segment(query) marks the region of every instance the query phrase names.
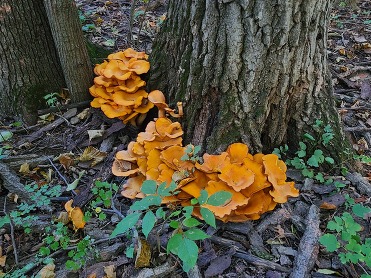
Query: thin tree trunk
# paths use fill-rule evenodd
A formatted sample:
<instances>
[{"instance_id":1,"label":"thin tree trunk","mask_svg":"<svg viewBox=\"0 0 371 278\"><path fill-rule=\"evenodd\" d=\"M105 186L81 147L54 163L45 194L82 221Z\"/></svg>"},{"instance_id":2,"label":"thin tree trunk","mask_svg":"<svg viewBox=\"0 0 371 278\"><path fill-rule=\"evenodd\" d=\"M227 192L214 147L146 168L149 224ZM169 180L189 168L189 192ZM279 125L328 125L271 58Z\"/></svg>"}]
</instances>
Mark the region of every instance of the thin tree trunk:
<instances>
[{"instance_id":1,"label":"thin tree trunk","mask_svg":"<svg viewBox=\"0 0 371 278\"><path fill-rule=\"evenodd\" d=\"M73 0L44 0L44 3L51 28L55 45L56 45L65 78L72 102L78 102L91 99L91 97L88 90L92 83L93 77L93 73L91 64L85 43L83 34L79 20L77 7Z\"/></svg>"},{"instance_id":2,"label":"thin tree trunk","mask_svg":"<svg viewBox=\"0 0 371 278\"><path fill-rule=\"evenodd\" d=\"M239 141L248 144L253 151L271 151L273 147L286 143L294 147L302 137L303 132L312 131L312 125L317 118L332 126L336 135L331 147L337 151L342 149L345 144L339 118L333 101L331 81L326 60L327 27L329 14L329 0L296 0L210 1L206 0L200 1L185 0L169 2L168 16L155 43L151 59L151 74L149 82L149 88L163 90L172 106L178 101L183 101L185 113L183 124L185 132L185 141L201 146L209 152L224 150L228 144Z\"/></svg>"},{"instance_id":3,"label":"thin tree trunk","mask_svg":"<svg viewBox=\"0 0 371 278\"><path fill-rule=\"evenodd\" d=\"M36 115L36 109L46 102L42 97L48 93L57 92L65 85L63 74L61 69L49 26L42 0L0 0L0 109L0 115L5 116L11 116L22 115L26 121L33 122Z\"/></svg>"}]
</instances>

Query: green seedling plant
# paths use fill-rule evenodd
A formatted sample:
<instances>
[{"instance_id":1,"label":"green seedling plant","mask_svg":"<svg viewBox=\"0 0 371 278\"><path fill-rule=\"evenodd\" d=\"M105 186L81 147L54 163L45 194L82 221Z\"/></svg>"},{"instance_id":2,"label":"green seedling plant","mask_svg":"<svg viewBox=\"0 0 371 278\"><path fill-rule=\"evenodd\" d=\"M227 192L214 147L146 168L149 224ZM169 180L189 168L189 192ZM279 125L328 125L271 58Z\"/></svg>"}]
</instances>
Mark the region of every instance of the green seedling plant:
<instances>
[{"instance_id":1,"label":"green seedling plant","mask_svg":"<svg viewBox=\"0 0 371 278\"><path fill-rule=\"evenodd\" d=\"M177 191L177 185L173 180L168 187L165 182L159 185L154 181L148 180L143 183L141 191L147 195L142 199L135 202L130 208L131 213L118 223L111 236L114 237L120 234L128 233L131 230L141 231L146 239L157 223L161 222L163 226L167 224L174 229L172 235L167 244L167 253L176 255L181 261L183 270L187 272L196 264L198 256L198 247L195 241L205 239L211 237L201 229L205 224L193 217L193 212L195 208L199 209L200 213L206 224L216 228L215 216L210 210L202 205L220 206L229 201L232 196L230 192L221 191L209 196L206 190L202 190L199 197L191 200L191 206L170 208L165 208L161 206L162 200L166 197L177 195L180 191ZM133 255L133 248L131 245L126 252L127 255Z\"/></svg>"},{"instance_id":2,"label":"green seedling plant","mask_svg":"<svg viewBox=\"0 0 371 278\"><path fill-rule=\"evenodd\" d=\"M56 106L58 102L58 97L61 96L57 93L55 92L47 94L43 97L46 102L46 104L50 107L54 107Z\"/></svg>"},{"instance_id":3,"label":"green seedling plant","mask_svg":"<svg viewBox=\"0 0 371 278\"><path fill-rule=\"evenodd\" d=\"M30 277L26 275L29 270L40 264L48 264L52 262L50 255L60 249L68 251L67 255L69 258L66 262L66 268L72 270L79 270L85 264L89 254L93 253L93 240L88 236L86 236L76 244L71 243L76 236L66 225L61 222L55 223L53 220L49 225L45 227L45 235L43 239L44 245L39 250L33 261L22 268L18 269L6 274L4 277ZM34 183L25 186L25 190L29 193L31 202L29 203L23 202L14 210L0 218L0 227L12 223L14 226L23 228L25 233L30 234L32 231L31 227L40 219L32 213L39 209L44 209L51 204L51 198L61 196L62 189L60 185L51 186L45 185L40 187Z\"/></svg>"},{"instance_id":4,"label":"green seedling plant","mask_svg":"<svg viewBox=\"0 0 371 278\"><path fill-rule=\"evenodd\" d=\"M295 157L291 159L286 159L285 161L288 166L292 166L296 169L301 171L301 172L304 177L312 178L324 184L325 180L323 173L319 171L320 167L326 164L329 165L334 165L334 158L327 156L326 157L320 147L326 147L331 141L334 137L333 131L330 125L324 125L323 121L317 120L316 121L313 127L317 134L313 135L306 132L303 136L303 140L299 142L299 149L295 153ZM283 146L274 149L273 153L277 154L280 158L287 153L288 149L287 145Z\"/></svg>"},{"instance_id":5,"label":"green seedling plant","mask_svg":"<svg viewBox=\"0 0 371 278\"><path fill-rule=\"evenodd\" d=\"M330 233L326 233L320 237L319 242L326 248L328 252L332 252L339 251L338 256L342 264L352 263L355 264L359 264L363 263L370 267L371 267L371 238L366 238L362 240L358 233L362 230L362 226L358 224L350 212L344 212L341 216L334 216L333 220L329 221L326 228L332 232ZM357 217L364 218L366 214L370 213L371 209L360 204L356 204L354 200L348 196L346 196L346 206L350 208L353 214ZM361 278L371 278L370 274L363 274Z\"/></svg>"},{"instance_id":6,"label":"green seedling plant","mask_svg":"<svg viewBox=\"0 0 371 278\"><path fill-rule=\"evenodd\" d=\"M104 220L107 218L106 214L102 211L102 206L107 209L112 207L112 200L114 196L117 192L118 191L118 187L116 184L112 184L107 182L97 181L95 181L94 186L91 190L92 190L92 192L96 197L91 203L91 208L92 206L94 212L98 215L98 219L100 220ZM90 213L86 216L90 217Z\"/></svg>"}]
</instances>

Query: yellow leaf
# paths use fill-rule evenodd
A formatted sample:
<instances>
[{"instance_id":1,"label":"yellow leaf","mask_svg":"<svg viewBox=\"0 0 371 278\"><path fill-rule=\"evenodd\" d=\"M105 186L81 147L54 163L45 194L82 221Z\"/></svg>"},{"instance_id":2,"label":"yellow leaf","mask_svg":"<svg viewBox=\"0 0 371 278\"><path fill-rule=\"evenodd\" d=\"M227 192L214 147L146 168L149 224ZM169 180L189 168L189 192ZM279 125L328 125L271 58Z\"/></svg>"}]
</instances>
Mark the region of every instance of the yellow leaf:
<instances>
[{"instance_id":1,"label":"yellow leaf","mask_svg":"<svg viewBox=\"0 0 371 278\"><path fill-rule=\"evenodd\" d=\"M30 171L29 164L27 163L23 163L20 167L19 173L26 174L28 174Z\"/></svg>"},{"instance_id":2,"label":"yellow leaf","mask_svg":"<svg viewBox=\"0 0 371 278\"><path fill-rule=\"evenodd\" d=\"M150 264L151 254L150 245L143 239L139 239L138 243L137 254L135 261L135 267L139 268L140 267L148 267Z\"/></svg>"},{"instance_id":3,"label":"yellow leaf","mask_svg":"<svg viewBox=\"0 0 371 278\"><path fill-rule=\"evenodd\" d=\"M104 278L116 278L115 265L107 265L109 266L104 266L104 271L106 275L105 274Z\"/></svg>"},{"instance_id":4,"label":"yellow leaf","mask_svg":"<svg viewBox=\"0 0 371 278\"><path fill-rule=\"evenodd\" d=\"M79 158L80 161L92 161L91 165L92 167L104 160L104 159L107 155L107 153L106 152L102 152L95 148L91 146L90 146L86 148L83 153Z\"/></svg>"},{"instance_id":5,"label":"yellow leaf","mask_svg":"<svg viewBox=\"0 0 371 278\"><path fill-rule=\"evenodd\" d=\"M45 266L37 273L36 277L45 278L54 278L56 276L54 272L55 268L55 265L52 263Z\"/></svg>"}]
</instances>

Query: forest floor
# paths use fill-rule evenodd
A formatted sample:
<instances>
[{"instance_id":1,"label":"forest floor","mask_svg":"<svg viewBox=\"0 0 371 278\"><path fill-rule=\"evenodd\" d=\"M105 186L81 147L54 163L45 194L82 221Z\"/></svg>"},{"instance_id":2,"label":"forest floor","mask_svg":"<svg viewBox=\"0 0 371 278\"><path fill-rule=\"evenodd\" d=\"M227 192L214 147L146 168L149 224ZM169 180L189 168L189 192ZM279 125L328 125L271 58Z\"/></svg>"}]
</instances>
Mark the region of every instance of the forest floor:
<instances>
[{"instance_id":1,"label":"forest floor","mask_svg":"<svg viewBox=\"0 0 371 278\"><path fill-rule=\"evenodd\" d=\"M166 250L157 248L157 239L168 238L173 230L165 229L145 242L134 237L124 236L110 237L115 226L126 212L133 201L121 196L113 184L122 186L126 181L112 175L111 168L116 151L125 149L130 141L135 139L139 130L116 120L106 118L100 110L89 108L88 102L73 106L66 104L62 95L50 96L49 101L58 106L39 111L40 121L36 126L25 126L8 118L0 121L0 182L1 186L0 251L0 265L8 277L32 277L38 273L42 277L87 277L186 277L177 258L166 254ZM329 30L328 53L336 101L346 134L355 150L359 173L343 171L344 176L332 176L333 182L325 184L313 179L303 177L298 170L289 169L287 175L300 191L300 196L289 200L258 220L242 223L218 223L217 229L206 229L211 238L200 242L198 265L187 277L289 277L291 272L296 277L362 277L371 277L371 184L371 1L360 0L358 10L337 6L332 10ZM130 47L150 53L152 41L166 16L165 1L149 1L149 6L139 1L132 11L134 24L130 28L131 1L77 0L84 32L94 44L116 51ZM74 232L66 216L64 204L71 199L74 207L80 207L90 219L84 228ZM152 255L148 267L137 267L140 260L145 260L144 250L147 243L153 248L149 251ZM335 238L339 239L340 248L331 253L317 241L322 234L329 249L337 245ZM135 251L133 260L125 251L128 246L134 246ZM106 183L95 184L96 179ZM345 265L341 260L350 260ZM327 179L331 176L324 172Z\"/></svg>"}]
</instances>

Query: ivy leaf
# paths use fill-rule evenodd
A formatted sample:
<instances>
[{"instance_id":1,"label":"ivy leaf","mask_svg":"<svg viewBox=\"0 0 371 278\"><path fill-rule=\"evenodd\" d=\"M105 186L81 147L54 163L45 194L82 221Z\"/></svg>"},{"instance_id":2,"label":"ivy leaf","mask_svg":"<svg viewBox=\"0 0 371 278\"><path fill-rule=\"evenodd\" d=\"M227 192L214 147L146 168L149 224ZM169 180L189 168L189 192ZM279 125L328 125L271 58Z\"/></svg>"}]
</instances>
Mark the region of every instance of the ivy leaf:
<instances>
[{"instance_id":1,"label":"ivy leaf","mask_svg":"<svg viewBox=\"0 0 371 278\"><path fill-rule=\"evenodd\" d=\"M333 252L337 250L340 246L340 243L338 242L336 237L332 234L324 234L324 235L320 237L319 242L326 247L326 248L329 252Z\"/></svg>"},{"instance_id":2,"label":"ivy leaf","mask_svg":"<svg viewBox=\"0 0 371 278\"><path fill-rule=\"evenodd\" d=\"M113 231L110 237L112 238L127 231L131 228L135 226L135 225L138 221L141 215L141 213L133 213L128 215L116 225L116 227Z\"/></svg>"},{"instance_id":3,"label":"ivy leaf","mask_svg":"<svg viewBox=\"0 0 371 278\"><path fill-rule=\"evenodd\" d=\"M157 185L155 181L151 180L145 180L142 185L141 190L142 193L147 194L154 194L156 193Z\"/></svg>"},{"instance_id":4,"label":"ivy leaf","mask_svg":"<svg viewBox=\"0 0 371 278\"><path fill-rule=\"evenodd\" d=\"M186 272L189 272L190 269L195 266L198 256L198 247L195 242L187 238L182 238L180 243L178 247L178 252L177 256L180 258L183 263L182 269Z\"/></svg>"},{"instance_id":5,"label":"ivy leaf","mask_svg":"<svg viewBox=\"0 0 371 278\"><path fill-rule=\"evenodd\" d=\"M176 255L178 255L178 250L182 239L182 235L177 233L178 234L173 235L169 240L167 244L167 254L171 253L170 252Z\"/></svg>"},{"instance_id":6,"label":"ivy leaf","mask_svg":"<svg viewBox=\"0 0 371 278\"><path fill-rule=\"evenodd\" d=\"M201 215L206 223L211 226L215 228L216 228L216 223L214 214L207 208L201 207L200 210Z\"/></svg>"},{"instance_id":7,"label":"ivy leaf","mask_svg":"<svg viewBox=\"0 0 371 278\"><path fill-rule=\"evenodd\" d=\"M184 233L186 237L192 240L202 240L208 238L210 238L210 236L201 230L196 228L193 228L188 230Z\"/></svg>"},{"instance_id":8,"label":"ivy leaf","mask_svg":"<svg viewBox=\"0 0 371 278\"><path fill-rule=\"evenodd\" d=\"M352 209L353 213L357 216L363 218L365 215L366 214L371 212L371 209L360 204L357 204L352 207Z\"/></svg>"},{"instance_id":9,"label":"ivy leaf","mask_svg":"<svg viewBox=\"0 0 371 278\"><path fill-rule=\"evenodd\" d=\"M142 231L146 238L148 237L148 235L153 228L156 222L156 217L152 211L150 209L145 215L142 220Z\"/></svg>"},{"instance_id":10,"label":"ivy leaf","mask_svg":"<svg viewBox=\"0 0 371 278\"><path fill-rule=\"evenodd\" d=\"M192 218L188 218L186 219L182 222L185 227L190 227L188 228L195 227L201 224L202 223L197 220L197 219L190 217Z\"/></svg>"},{"instance_id":11,"label":"ivy leaf","mask_svg":"<svg viewBox=\"0 0 371 278\"><path fill-rule=\"evenodd\" d=\"M219 191L210 196L207 201L207 204L214 206L221 206L225 204L225 203L231 199L232 195L232 193L225 191Z\"/></svg>"}]
</instances>

